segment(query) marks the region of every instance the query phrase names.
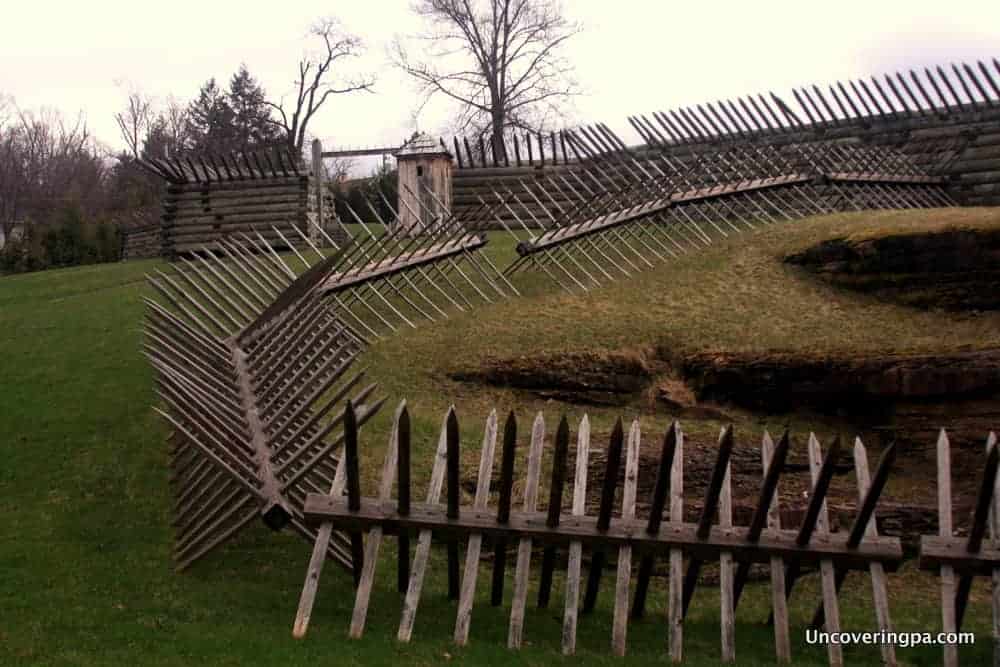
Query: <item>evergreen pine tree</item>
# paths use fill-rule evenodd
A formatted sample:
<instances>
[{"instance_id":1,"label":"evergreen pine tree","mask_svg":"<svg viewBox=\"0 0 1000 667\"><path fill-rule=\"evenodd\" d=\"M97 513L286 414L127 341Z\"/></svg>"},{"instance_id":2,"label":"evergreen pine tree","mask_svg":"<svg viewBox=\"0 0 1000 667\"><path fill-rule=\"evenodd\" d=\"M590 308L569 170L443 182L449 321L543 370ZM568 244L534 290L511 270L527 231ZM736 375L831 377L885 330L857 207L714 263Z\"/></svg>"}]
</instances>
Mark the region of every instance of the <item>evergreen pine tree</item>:
<instances>
[{"instance_id":1,"label":"evergreen pine tree","mask_svg":"<svg viewBox=\"0 0 1000 667\"><path fill-rule=\"evenodd\" d=\"M215 79L211 78L201 87L197 99L191 102L188 109L187 133L190 138L191 147L195 152L221 153L231 151L236 143L233 123L234 113L225 94L217 85Z\"/></svg>"},{"instance_id":2,"label":"evergreen pine tree","mask_svg":"<svg viewBox=\"0 0 1000 667\"><path fill-rule=\"evenodd\" d=\"M265 92L259 83L250 73L244 63L230 80L227 100L232 112L234 150L249 150L273 144L279 140L278 128L270 121L270 109L267 105Z\"/></svg>"}]
</instances>

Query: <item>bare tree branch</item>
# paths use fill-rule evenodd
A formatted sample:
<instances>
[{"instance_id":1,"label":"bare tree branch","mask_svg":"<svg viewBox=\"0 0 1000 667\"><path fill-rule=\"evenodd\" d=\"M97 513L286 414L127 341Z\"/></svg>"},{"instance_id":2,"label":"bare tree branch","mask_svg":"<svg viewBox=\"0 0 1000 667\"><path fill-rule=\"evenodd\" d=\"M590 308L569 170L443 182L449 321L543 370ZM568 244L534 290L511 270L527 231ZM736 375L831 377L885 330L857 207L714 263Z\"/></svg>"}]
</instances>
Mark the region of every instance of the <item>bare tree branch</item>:
<instances>
[{"instance_id":1,"label":"bare tree branch","mask_svg":"<svg viewBox=\"0 0 1000 667\"><path fill-rule=\"evenodd\" d=\"M320 53L304 55L298 66L298 76L295 82L295 94L287 109L284 97L278 102L268 101L267 105L277 112L278 118L272 122L284 132L289 150L298 155L302 152L309 123L319 109L326 103L330 96L360 91L371 91L375 83L374 74L366 73L335 80L333 69L340 61L357 59L365 52L360 38L345 32L340 24L334 19L323 19L311 29L310 34L322 42L323 48Z\"/></svg>"},{"instance_id":2,"label":"bare tree branch","mask_svg":"<svg viewBox=\"0 0 1000 667\"><path fill-rule=\"evenodd\" d=\"M539 120L559 110L579 91L571 76L572 68L559 52L566 41L579 32L580 26L564 18L556 0L418 0L413 10L428 24L426 31L406 38L397 37L390 51L390 60L418 84L421 110L433 97L440 96L458 105L456 123L460 129L490 130L499 138L507 127L540 127Z\"/></svg>"},{"instance_id":3,"label":"bare tree branch","mask_svg":"<svg viewBox=\"0 0 1000 667\"><path fill-rule=\"evenodd\" d=\"M133 157L138 158L142 149L141 141L148 133L151 127L153 119L152 100L136 88L129 92L125 109L115 115L122 138L132 153Z\"/></svg>"}]
</instances>

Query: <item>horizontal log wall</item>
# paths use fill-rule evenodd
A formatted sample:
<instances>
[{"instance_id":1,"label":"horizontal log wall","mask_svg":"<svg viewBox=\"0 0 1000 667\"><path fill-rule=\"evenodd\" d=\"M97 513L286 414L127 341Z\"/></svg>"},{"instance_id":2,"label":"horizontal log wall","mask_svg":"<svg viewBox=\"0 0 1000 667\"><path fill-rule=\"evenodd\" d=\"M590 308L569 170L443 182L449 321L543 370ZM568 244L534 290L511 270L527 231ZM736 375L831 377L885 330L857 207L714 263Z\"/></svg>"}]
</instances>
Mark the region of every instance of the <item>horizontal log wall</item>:
<instances>
[{"instance_id":1,"label":"horizontal log wall","mask_svg":"<svg viewBox=\"0 0 1000 667\"><path fill-rule=\"evenodd\" d=\"M161 229L159 223L155 223L122 230L122 250L121 259L126 260L150 258L159 256L162 249Z\"/></svg>"},{"instance_id":2,"label":"horizontal log wall","mask_svg":"<svg viewBox=\"0 0 1000 667\"><path fill-rule=\"evenodd\" d=\"M285 242L273 228L277 227L289 242L299 244L300 236L292 229L293 225L308 234L306 214L308 202L309 178L303 174L276 177L193 183L168 184L163 204L160 254L169 258L199 250L204 246L212 248L216 242L227 235L258 232L273 246L286 246Z\"/></svg>"},{"instance_id":3,"label":"horizontal log wall","mask_svg":"<svg viewBox=\"0 0 1000 667\"><path fill-rule=\"evenodd\" d=\"M734 136L726 142L704 141L671 147L669 155L682 159L695 153L710 152L727 143L747 143L781 145L827 141L857 142L892 146L909 154L917 165L948 179L950 194L962 205L1000 205L1000 107L983 104L954 107L950 110L927 111L918 115L886 114L858 119L841 119L836 123L828 122L803 125L799 128L750 133ZM951 156L950 148L959 148L959 153L953 161L948 160ZM948 162L942 172L938 170L943 162Z\"/></svg>"},{"instance_id":4,"label":"horizontal log wall","mask_svg":"<svg viewBox=\"0 0 1000 667\"><path fill-rule=\"evenodd\" d=\"M832 141L893 146L909 154L917 165L947 179L949 193L962 205L1000 205L1000 107L986 104L976 104L914 115L892 114L803 125L799 127L727 136L724 140L700 141L670 146L666 152L673 159L686 164L695 155L710 153L724 146L742 143L779 146L791 144ZM453 207L457 214L470 212L479 205L479 196L488 202L496 200L491 191L517 190L519 181L559 176L579 167L575 161L517 166L511 161L511 166L468 166L454 170ZM502 208L499 214L505 224L515 228L517 224L512 213ZM514 213L531 226L531 215L521 207L515 207ZM556 199L561 206L576 199L564 192L565 199ZM537 206L527 206L538 217L543 215ZM495 228L503 226L493 219L486 226ZM959 149L952 161L952 149ZM645 147L638 147L641 154Z\"/></svg>"}]
</instances>

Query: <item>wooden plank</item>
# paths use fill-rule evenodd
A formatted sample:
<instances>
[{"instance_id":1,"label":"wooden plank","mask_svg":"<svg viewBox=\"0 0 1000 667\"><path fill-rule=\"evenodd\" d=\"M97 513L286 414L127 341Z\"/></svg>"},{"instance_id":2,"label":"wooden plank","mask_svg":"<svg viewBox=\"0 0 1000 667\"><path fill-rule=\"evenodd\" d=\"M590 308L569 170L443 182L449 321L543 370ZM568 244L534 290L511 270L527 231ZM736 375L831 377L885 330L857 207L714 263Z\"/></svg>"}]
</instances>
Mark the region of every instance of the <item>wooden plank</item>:
<instances>
[{"instance_id":1,"label":"wooden plank","mask_svg":"<svg viewBox=\"0 0 1000 667\"><path fill-rule=\"evenodd\" d=\"M357 590L349 633L350 637L356 639L362 636L364 629L382 536L381 526L374 526L369 532L365 547L364 564ZM395 415L382 470L382 476L378 496L379 500L385 502L390 500L392 488L395 478L399 438L399 425L400 417L406 406L405 400L400 403Z\"/></svg>"},{"instance_id":2,"label":"wooden plank","mask_svg":"<svg viewBox=\"0 0 1000 667\"><path fill-rule=\"evenodd\" d=\"M992 589L991 602L993 618L992 629L993 649L993 661L994 667L1000 667L1000 566L992 569L991 577ZM990 538L996 542L1000 537L1000 477L995 482L993 499L989 521ZM990 440L995 440L995 434L991 432L988 437L986 449L989 450Z\"/></svg>"},{"instance_id":3,"label":"wooden plank","mask_svg":"<svg viewBox=\"0 0 1000 667\"><path fill-rule=\"evenodd\" d=\"M578 541L570 542L566 580L566 597L562 636L562 651L564 655L572 655L575 651L577 617L582 559L582 542ZM579 426L572 509L572 516L580 517L585 516L590 428L588 415L584 415Z\"/></svg>"},{"instance_id":4,"label":"wooden plank","mask_svg":"<svg viewBox=\"0 0 1000 667\"><path fill-rule=\"evenodd\" d=\"M532 539L528 537L522 537L519 544L513 591L508 640L508 648L516 649L521 647L530 566ZM523 506L525 511L533 512L536 508L545 430L544 419L540 411L534 420L528 459L528 463Z\"/></svg>"},{"instance_id":5,"label":"wooden plank","mask_svg":"<svg viewBox=\"0 0 1000 667\"><path fill-rule=\"evenodd\" d=\"M776 660L780 663L787 663L791 662L790 639L788 621L787 598L785 588L785 567L783 559L773 556L770 560L770 571L773 623L774 627ZM762 443L761 451L763 474L767 477L774 453L774 445L769 433L765 431ZM767 527L772 530L780 529L780 518L777 493L775 493L767 511Z\"/></svg>"},{"instance_id":6,"label":"wooden plank","mask_svg":"<svg viewBox=\"0 0 1000 667\"><path fill-rule=\"evenodd\" d=\"M625 656L626 645L632 558L632 546L627 544L619 547L613 625L612 644L615 655ZM636 517L636 498L639 455L641 434L639 422L636 418L632 423L628 437L622 507L622 518L627 521Z\"/></svg>"},{"instance_id":7,"label":"wooden plank","mask_svg":"<svg viewBox=\"0 0 1000 667\"><path fill-rule=\"evenodd\" d=\"M397 511L404 516L409 514L411 503L411 432L408 412L404 409L400 415L397 460L398 489L397 494ZM410 574L409 532L402 530L398 533L397 556L397 588L400 593L405 593L409 586Z\"/></svg>"},{"instance_id":8,"label":"wooden plank","mask_svg":"<svg viewBox=\"0 0 1000 667\"><path fill-rule=\"evenodd\" d=\"M469 537L453 641L460 646L467 644L475 592L483 534L473 534ZM479 510L485 510L488 502L497 432L497 414L495 408L487 418L483 439L476 492L473 507Z\"/></svg>"},{"instance_id":9,"label":"wooden plank","mask_svg":"<svg viewBox=\"0 0 1000 667\"><path fill-rule=\"evenodd\" d=\"M517 427L514 413L510 412L505 422L501 463L499 497L496 522L500 526L506 523L510 514L516 444L516 433ZM499 538L494 547L494 561L491 588L491 606L499 606L502 601L504 585L504 577L507 553L507 541Z\"/></svg>"},{"instance_id":10,"label":"wooden plank","mask_svg":"<svg viewBox=\"0 0 1000 667\"><path fill-rule=\"evenodd\" d=\"M735 621L733 556L731 552L722 552L720 556L720 593L721 657L723 662L728 663L735 662ZM727 529L733 527L731 477L731 464L727 461L725 475L720 494L719 521L720 528Z\"/></svg>"},{"instance_id":11,"label":"wooden plank","mask_svg":"<svg viewBox=\"0 0 1000 667\"><path fill-rule=\"evenodd\" d=\"M821 586L823 599L826 631L830 633L840 633L840 622L835 579L835 570L832 560L821 560L820 565ZM809 460L811 477L814 487L819 487L823 457L818 440L810 433L808 445ZM829 521L826 500L820 506L816 522L815 533L820 534L829 534ZM829 663L836 667L843 666L842 648L840 644L832 642L827 645Z\"/></svg>"},{"instance_id":12,"label":"wooden plank","mask_svg":"<svg viewBox=\"0 0 1000 667\"><path fill-rule=\"evenodd\" d=\"M946 566L951 568L956 575L991 576L993 567L1000 563L1000 547L993 543L988 542L976 553L969 553L967 549L967 538L957 536L950 538L926 535L921 537L918 567L923 570L935 570Z\"/></svg>"},{"instance_id":13,"label":"wooden plank","mask_svg":"<svg viewBox=\"0 0 1000 667\"><path fill-rule=\"evenodd\" d=\"M411 570L409 585L406 594L397 636L398 641L406 642L410 641L421 594L422 586L430 552L432 533L428 528L420 531ZM447 425L448 415L444 416L441 427L438 445L427 496L429 504L439 504L445 473L447 454Z\"/></svg>"},{"instance_id":14,"label":"wooden plank","mask_svg":"<svg viewBox=\"0 0 1000 667\"><path fill-rule=\"evenodd\" d=\"M562 508L562 499L565 482L566 464L569 439L569 428L567 419L564 415L560 421L556 434L552 465L552 470L547 511L546 526L553 529L559 525ZM544 548L541 575L539 582L538 603L539 608L546 608L549 601L552 583L552 575L555 567L556 545L548 545Z\"/></svg>"},{"instance_id":15,"label":"wooden plank","mask_svg":"<svg viewBox=\"0 0 1000 667\"><path fill-rule=\"evenodd\" d=\"M605 534L609 531L620 464L624 438L621 419L617 419L611 435L607 451L605 468L602 483L602 490L596 525L597 534ZM583 613L589 613L594 608L599 590L600 580L606 557L605 544L599 539L593 546L591 562L583 604Z\"/></svg>"},{"instance_id":16,"label":"wooden plank","mask_svg":"<svg viewBox=\"0 0 1000 667\"><path fill-rule=\"evenodd\" d=\"M460 439L459 428L456 416L452 408L447 423L447 458L446 471L447 483L447 515L449 519L459 519L460 485L459 457ZM447 556L448 590L449 599L457 600L459 596L459 546L456 538L449 538L447 545Z\"/></svg>"},{"instance_id":17,"label":"wooden plank","mask_svg":"<svg viewBox=\"0 0 1000 667\"><path fill-rule=\"evenodd\" d=\"M952 517L950 451L950 445L946 432L942 428L937 441L937 466L938 470L937 483L939 519L939 536L950 538L953 530ZM946 633L956 632L955 596L956 598L955 572L951 566L943 565L941 569L941 587L942 631ZM943 664L947 667L958 667L957 645L953 644L944 644L943 649Z\"/></svg>"},{"instance_id":18,"label":"wooden plank","mask_svg":"<svg viewBox=\"0 0 1000 667\"><path fill-rule=\"evenodd\" d=\"M546 527L546 512L512 512L506 525L499 525L492 512L466 508L459 519L449 520L438 505L429 503L414 504L409 516L400 516L391 506L372 499L362 499L359 512L348 511L346 500L331 499L325 494L307 493L304 508L306 521L317 522L334 519L340 530L365 530L376 523L384 525L384 534L396 534L402 526L413 531L432 530L444 536L466 536L479 531L488 536L509 539L533 539L545 543L565 545L577 540L596 548L616 548L626 543L645 553L658 553L679 548L692 558L704 561L717 560L724 551L732 552L736 561L766 562L771 556L778 556L805 564L828 560L843 568L867 571L870 561L882 562L889 571L895 571L903 559L900 539L883 536L867 539L855 548L851 548L846 533L814 534L807 545L796 544L798 530L765 530L755 544L747 540L748 528L736 526L727 530L715 525L705 539L698 538L696 526L690 523L673 523L653 536L645 531L647 521L618 519L602 532L595 517L564 517L557 528ZM957 559L962 557L957 552L965 548L956 544L937 547L937 557ZM996 551L984 548L983 556L992 556Z\"/></svg>"},{"instance_id":19,"label":"wooden plank","mask_svg":"<svg viewBox=\"0 0 1000 667\"><path fill-rule=\"evenodd\" d=\"M669 559L668 624L669 657L674 662L682 662L683 655L683 550L674 548L670 550ZM669 511L670 523L675 525L683 522L683 432L678 425L677 434L677 441L671 475L670 502Z\"/></svg>"},{"instance_id":20,"label":"wooden plank","mask_svg":"<svg viewBox=\"0 0 1000 667\"><path fill-rule=\"evenodd\" d=\"M892 630L889 608L886 572L880 563L872 563L870 567L873 601L877 624L880 631L888 632ZM867 495L871 482L866 450L860 438L856 438L854 446L854 458L859 500L859 507ZM893 666L897 664L894 645L889 642L880 646L883 661L885 665ZM878 535L875 517L872 516L865 529L865 537Z\"/></svg>"},{"instance_id":21,"label":"wooden plank","mask_svg":"<svg viewBox=\"0 0 1000 667\"><path fill-rule=\"evenodd\" d=\"M700 539L707 539L712 529L712 523L717 512L722 486L728 472L729 460L733 447L733 438L732 425L721 430L717 451L717 458L707 487L701 513L698 520L696 536ZM703 564L703 560L692 555L689 561L684 583L682 612L686 615L697 584L700 569Z\"/></svg>"},{"instance_id":22,"label":"wooden plank","mask_svg":"<svg viewBox=\"0 0 1000 667\"><path fill-rule=\"evenodd\" d=\"M655 534L659 532L670 486L670 477L676 448L678 423L672 422L663 438L657 470L657 476L652 494L649 517L646 529L647 534ZM633 602L632 618L641 618L644 613L649 583L653 570L655 560L653 554L647 554L641 559Z\"/></svg>"},{"instance_id":23,"label":"wooden plank","mask_svg":"<svg viewBox=\"0 0 1000 667\"><path fill-rule=\"evenodd\" d=\"M332 522L324 522L318 529L302 592L296 617L293 627L293 637L298 638L303 638L307 632L323 567L333 531ZM345 458L341 450L335 476L329 491L331 496L338 496L342 495L346 474Z\"/></svg>"}]
</instances>

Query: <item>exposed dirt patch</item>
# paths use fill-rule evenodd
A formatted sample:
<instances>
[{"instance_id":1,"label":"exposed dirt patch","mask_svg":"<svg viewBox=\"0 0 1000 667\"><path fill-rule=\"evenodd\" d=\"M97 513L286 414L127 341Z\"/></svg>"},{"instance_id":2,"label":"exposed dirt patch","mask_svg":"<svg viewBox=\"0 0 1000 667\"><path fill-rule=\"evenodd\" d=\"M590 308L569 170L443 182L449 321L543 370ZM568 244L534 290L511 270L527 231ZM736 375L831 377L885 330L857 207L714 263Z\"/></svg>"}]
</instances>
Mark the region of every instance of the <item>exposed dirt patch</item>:
<instances>
[{"instance_id":1,"label":"exposed dirt patch","mask_svg":"<svg viewBox=\"0 0 1000 667\"><path fill-rule=\"evenodd\" d=\"M909 447L932 446L937 429L947 426L953 441L960 446L981 444L987 432L996 428L1000 414L1000 349L942 355L889 355L853 358L774 354L764 355L698 354L688 356L678 362L683 375L699 400L730 402L752 410L770 413L788 413L807 407L818 411L850 418L859 426L881 433L885 441L894 440Z\"/></svg>"},{"instance_id":2,"label":"exposed dirt patch","mask_svg":"<svg viewBox=\"0 0 1000 667\"><path fill-rule=\"evenodd\" d=\"M688 355L679 362L684 376L698 397L732 401L744 405L776 411L788 411L804 405L819 408L834 406L863 409L868 406L904 399L958 398L987 395L1000 390L1000 349L962 353L931 355L884 355L868 357L814 356L791 354L718 354L708 353Z\"/></svg>"},{"instance_id":3,"label":"exposed dirt patch","mask_svg":"<svg viewBox=\"0 0 1000 667\"><path fill-rule=\"evenodd\" d=\"M671 364L659 358L651 351L638 352L620 351L616 352L570 353L530 355L502 359L489 356L475 368L449 372L448 377L454 380L522 390L542 399L550 399L577 405L611 406L640 405L648 409L663 411L677 418L729 420L727 414L715 403L700 400L686 381L675 372Z\"/></svg>"},{"instance_id":4,"label":"exposed dirt patch","mask_svg":"<svg viewBox=\"0 0 1000 667\"><path fill-rule=\"evenodd\" d=\"M645 389L654 375L654 366L642 352L586 352L572 353L529 355L501 359L490 357L483 360L476 368L451 372L448 377L455 380L526 390L540 397L576 404L595 405L622 405L631 401Z\"/></svg>"},{"instance_id":5,"label":"exposed dirt patch","mask_svg":"<svg viewBox=\"0 0 1000 667\"><path fill-rule=\"evenodd\" d=\"M939 428L946 427L957 446L977 446L1000 421L1000 349L936 355L824 356L782 353L760 354L696 353L668 360L665 352L605 352L527 355L511 358L489 358L474 368L450 372L451 379L522 390L540 398L580 405L611 406L631 405L683 419L730 420L726 404L769 415L794 413L805 410L836 416L859 429L879 434L883 442L896 441L910 449L931 446Z\"/></svg>"},{"instance_id":6,"label":"exposed dirt patch","mask_svg":"<svg viewBox=\"0 0 1000 667\"><path fill-rule=\"evenodd\" d=\"M910 306L951 310L1000 310L1000 230L965 230L959 229L920 234L891 235L873 239L854 240L847 238L831 239L785 258L786 262L801 266L825 280L842 287L875 294L880 297Z\"/></svg>"}]
</instances>

